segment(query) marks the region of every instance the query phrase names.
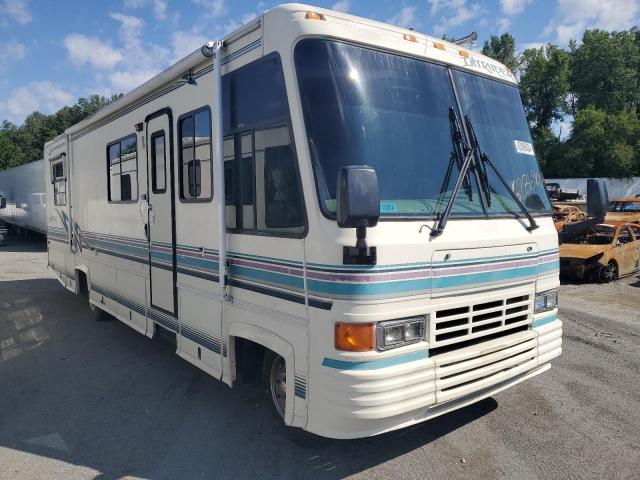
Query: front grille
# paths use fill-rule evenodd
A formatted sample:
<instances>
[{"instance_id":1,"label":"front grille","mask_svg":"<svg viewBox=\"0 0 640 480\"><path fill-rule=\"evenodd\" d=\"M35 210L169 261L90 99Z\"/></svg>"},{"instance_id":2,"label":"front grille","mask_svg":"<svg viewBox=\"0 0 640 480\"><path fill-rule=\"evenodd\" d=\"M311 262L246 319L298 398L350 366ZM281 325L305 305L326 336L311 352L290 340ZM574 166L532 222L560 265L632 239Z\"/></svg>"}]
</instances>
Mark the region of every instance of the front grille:
<instances>
[{"instance_id":1,"label":"front grille","mask_svg":"<svg viewBox=\"0 0 640 480\"><path fill-rule=\"evenodd\" d=\"M502 331L504 335L512 334L514 329L518 329L531 323L532 313L532 295L516 295L499 298L486 298L475 303L464 305L453 305L449 308L438 310L431 316L432 322L430 330L430 345L432 349L440 348L460 343L464 343L487 336L497 338Z\"/></svg>"},{"instance_id":2,"label":"front grille","mask_svg":"<svg viewBox=\"0 0 640 480\"><path fill-rule=\"evenodd\" d=\"M482 353L478 352L472 353L462 358L455 356L448 360L446 354L442 357L436 370L436 381L438 402L446 401L464 394L470 389L480 389L502 380L509 376L516 375L531 368L535 363L537 348L537 341L534 335L520 337L518 342L506 346L494 348ZM511 329L508 333L514 333Z\"/></svg>"}]
</instances>

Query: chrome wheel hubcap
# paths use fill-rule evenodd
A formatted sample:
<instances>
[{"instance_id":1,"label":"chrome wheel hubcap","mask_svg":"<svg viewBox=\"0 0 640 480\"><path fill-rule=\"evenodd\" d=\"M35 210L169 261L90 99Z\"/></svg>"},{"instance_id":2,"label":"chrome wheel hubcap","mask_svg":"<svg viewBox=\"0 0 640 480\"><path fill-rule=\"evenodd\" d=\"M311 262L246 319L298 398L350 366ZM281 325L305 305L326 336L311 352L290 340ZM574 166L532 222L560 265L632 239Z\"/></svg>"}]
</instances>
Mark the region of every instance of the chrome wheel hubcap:
<instances>
[{"instance_id":1,"label":"chrome wheel hubcap","mask_svg":"<svg viewBox=\"0 0 640 480\"><path fill-rule=\"evenodd\" d=\"M284 415L286 403L286 367L284 359L282 357L278 357L272 364L270 372L270 388L273 402L279 414L284 418Z\"/></svg>"}]
</instances>

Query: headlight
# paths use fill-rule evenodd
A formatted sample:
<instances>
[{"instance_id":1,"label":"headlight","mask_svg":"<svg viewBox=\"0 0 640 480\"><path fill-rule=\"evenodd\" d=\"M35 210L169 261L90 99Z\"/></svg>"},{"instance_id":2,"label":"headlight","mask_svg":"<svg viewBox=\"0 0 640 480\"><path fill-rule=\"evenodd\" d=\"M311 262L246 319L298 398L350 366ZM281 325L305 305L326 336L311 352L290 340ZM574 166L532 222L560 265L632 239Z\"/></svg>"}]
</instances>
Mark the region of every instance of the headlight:
<instances>
[{"instance_id":1,"label":"headlight","mask_svg":"<svg viewBox=\"0 0 640 480\"><path fill-rule=\"evenodd\" d=\"M426 317L414 317L406 319L379 322L376 327L377 350L386 350L418 342L425 337Z\"/></svg>"},{"instance_id":2,"label":"headlight","mask_svg":"<svg viewBox=\"0 0 640 480\"><path fill-rule=\"evenodd\" d=\"M534 313L539 313L551 310L557 308L558 304L558 290L554 289L543 292L536 293L534 303Z\"/></svg>"}]
</instances>

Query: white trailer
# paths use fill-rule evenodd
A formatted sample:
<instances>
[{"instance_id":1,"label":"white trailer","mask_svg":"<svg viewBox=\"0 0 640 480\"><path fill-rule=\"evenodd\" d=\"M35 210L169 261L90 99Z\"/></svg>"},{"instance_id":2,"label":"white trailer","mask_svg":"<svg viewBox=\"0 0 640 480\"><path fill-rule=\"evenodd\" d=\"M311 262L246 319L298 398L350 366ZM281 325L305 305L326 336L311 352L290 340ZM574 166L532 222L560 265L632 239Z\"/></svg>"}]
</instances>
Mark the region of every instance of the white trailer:
<instances>
[{"instance_id":1,"label":"white trailer","mask_svg":"<svg viewBox=\"0 0 640 480\"><path fill-rule=\"evenodd\" d=\"M162 328L175 334L178 355L230 386L241 378L262 377L269 406L289 433L305 431L337 439L369 436L421 422L485 398L547 370L561 351L561 321L557 318L558 240L515 79L506 67L473 51L423 34L345 14L298 4L288 4L270 10L220 41L212 42L46 145L49 264L67 289L87 294L90 303L151 338Z\"/></svg>"},{"instance_id":2,"label":"white trailer","mask_svg":"<svg viewBox=\"0 0 640 480\"><path fill-rule=\"evenodd\" d=\"M47 232L46 211L45 160L37 160L12 168L0 171L0 196L5 197L6 207L0 210L0 220L17 227L43 234Z\"/></svg>"}]
</instances>

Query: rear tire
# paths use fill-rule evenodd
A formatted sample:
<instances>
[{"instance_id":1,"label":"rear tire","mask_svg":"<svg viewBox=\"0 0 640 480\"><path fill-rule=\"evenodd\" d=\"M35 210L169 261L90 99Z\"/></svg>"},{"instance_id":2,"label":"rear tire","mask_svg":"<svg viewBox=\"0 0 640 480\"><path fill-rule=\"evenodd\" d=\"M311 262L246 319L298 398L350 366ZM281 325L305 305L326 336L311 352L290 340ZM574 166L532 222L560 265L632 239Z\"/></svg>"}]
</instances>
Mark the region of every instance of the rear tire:
<instances>
[{"instance_id":1,"label":"rear tire","mask_svg":"<svg viewBox=\"0 0 640 480\"><path fill-rule=\"evenodd\" d=\"M302 447L310 447L317 444L320 438L297 427L290 427L286 425L284 419L286 404L286 363L284 358L269 350L267 350L264 357L262 373L262 386L264 397L273 418L279 430L292 442Z\"/></svg>"},{"instance_id":2,"label":"rear tire","mask_svg":"<svg viewBox=\"0 0 640 480\"><path fill-rule=\"evenodd\" d=\"M598 275L600 283L613 283L618 279L619 275L617 264L613 261L611 261L605 266L600 267Z\"/></svg>"}]
</instances>

